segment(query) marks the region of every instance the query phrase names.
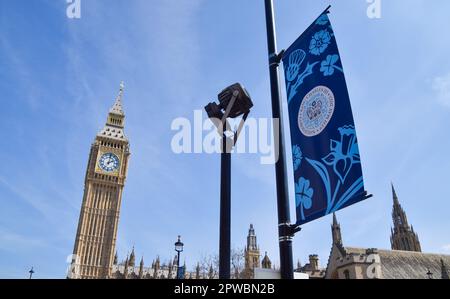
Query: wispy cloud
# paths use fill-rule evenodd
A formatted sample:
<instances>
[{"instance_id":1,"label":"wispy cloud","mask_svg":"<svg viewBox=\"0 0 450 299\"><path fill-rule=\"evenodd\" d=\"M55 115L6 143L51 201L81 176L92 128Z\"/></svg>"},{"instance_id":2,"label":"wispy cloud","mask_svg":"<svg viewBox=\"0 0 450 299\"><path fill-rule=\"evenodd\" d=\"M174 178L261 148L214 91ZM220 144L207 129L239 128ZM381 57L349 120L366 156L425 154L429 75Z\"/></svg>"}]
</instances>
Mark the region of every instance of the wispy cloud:
<instances>
[{"instance_id":1,"label":"wispy cloud","mask_svg":"<svg viewBox=\"0 0 450 299\"><path fill-rule=\"evenodd\" d=\"M17 233L11 232L3 228L0 228L0 250L15 252L25 250L29 251L38 248L46 247L49 245L42 239L36 239L23 235Z\"/></svg>"},{"instance_id":2,"label":"wispy cloud","mask_svg":"<svg viewBox=\"0 0 450 299\"><path fill-rule=\"evenodd\" d=\"M9 75L14 81L16 85L15 88L19 90L23 96L26 101L27 105L33 110L37 109L39 105L39 96L40 92L38 88L33 80L31 71L27 65L20 56L20 49L7 40L6 36L0 35L0 52L2 55L4 60L9 67L10 68L5 68L10 72Z\"/></svg>"},{"instance_id":3,"label":"wispy cloud","mask_svg":"<svg viewBox=\"0 0 450 299\"><path fill-rule=\"evenodd\" d=\"M443 105L449 108L450 108L450 73L447 74L447 75L435 77L432 82L432 88L436 95L437 100Z\"/></svg>"},{"instance_id":4,"label":"wispy cloud","mask_svg":"<svg viewBox=\"0 0 450 299\"><path fill-rule=\"evenodd\" d=\"M36 198L35 194L28 192L23 186L19 187L20 184L16 185L11 183L3 177L0 177L0 184L7 188L8 190L24 201L28 204L34 209L40 213L44 216L48 217L52 217L51 216L49 212L49 206L45 204L45 203L38 200L36 200Z\"/></svg>"},{"instance_id":5,"label":"wispy cloud","mask_svg":"<svg viewBox=\"0 0 450 299\"><path fill-rule=\"evenodd\" d=\"M4 177L0 176L0 187L3 187L14 195L18 199L22 200L22 202L27 204L29 208L37 212L47 222L51 224L60 221L70 215L70 212L76 209L61 191L54 187L50 187L46 190L42 190L32 184L27 180L18 179L17 181L12 181ZM67 226L65 224L57 227L56 226L54 231L64 235L64 229ZM58 198L59 202L52 201L56 198Z\"/></svg>"},{"instance_id":6,"label":"wispy cloud","mask_svg":"<svg viewBox=\"0 0 450 299\"><path fill-rule=\"evenodd\" d=\"M449 244L442 246L442 249L447 252L450 252L450 244Z\"/></svg>"}]
</instances>

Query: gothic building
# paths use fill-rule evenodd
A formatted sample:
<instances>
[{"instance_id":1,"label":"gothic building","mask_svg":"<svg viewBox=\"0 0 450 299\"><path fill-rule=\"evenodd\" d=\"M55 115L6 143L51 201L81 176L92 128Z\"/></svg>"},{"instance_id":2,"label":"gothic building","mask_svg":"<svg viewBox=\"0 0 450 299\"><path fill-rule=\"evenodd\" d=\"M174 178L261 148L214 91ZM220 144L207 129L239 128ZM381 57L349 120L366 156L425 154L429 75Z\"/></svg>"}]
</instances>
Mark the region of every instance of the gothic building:
<instances>
[{"instance_id":1,"label":"gothic building","mask_svg":"<svg viewBox=\"0 0 450 299\"><path fill-rule=\"evenodd\" d=\"M143 257L138 265L135 264L135 252L133 247L130 255L127 255L126 259L119 263L116 255L112 269L110 278L115 279L175 279L177 276L177 255L167 263L162 263L159 256L152 262L151 266L145 267ZM250 225L247 238L247 244L244 250L245 268L239 273L234 273L234 278L245 278L250 279L254 277L254 270L258 268L267 269L272 269L272 263L266 251L264 257L260 262L260 253L254 226ZM209 269L202 269L198 263L193 272L185 271L184 279L218 279L217 271L213 269L213 265L209 265ZM186 270L185 262L183 266Z\"/></svg>"},{"instance_id":2,"label":"gothic building","mask_svg":"<svg viewBox=\"0 0 450 299\"><path fill-rule=\"evenodd\" d=\"M297 267L294 272L304 273L308 275L309 279L322 279L324 278L326 269L322 268L320 268L318 255L315 254L309 255L309 263L308 263L303 266L301 264L298 260Z\"/></svg>"},{"instance_id":3,"label":"gothic building","mask_svg":"<svg viewBox=\"0 0 450 299\"><path fill-rule=\"evenodd\" d=\"M332 246L324 276L325 279L449 279L449 273L448 268L450 264L450 256L441 254L432 254L422 253L417 233L409 226L406 215L400 204L394 188L392 186L394 204L393 205L393 219L394 225L391 238L392 250L381 250L373 248L360 248L344 246L340 226L335 215L333 215L333 223L331 227L332 237Z\"/></svg>"},{"instance_id":4,"label":"gothic building","mask_svg":"<svg viewBox=\"0 0 450 299\"><path fill-rule=\"evenodd\" d=\"M267 252L265 252L265 255L262 261L261 265L263 269L272 269L272 263L269 257L268 256Z\"/></svg>"},{"instance_id":5,"label":"gothic building","mask_svg":"<svg viewBox=\"0 0 450 299\"><path fill-rule=\"evenodd\" d=\"M394 186L392 184L392 188L393 202L394 200L392 215L394 227L391 231L391 249L394 250L412 251L417 252L421 252L421 247L417 233L415 233L413 227L409 225L406 214L399 202Z\"/></svg>"},{"instance_id":6,"label":"gothic building","mask_svg":"<svg viewBox=\"0 0 450 299\"><path fill-rule=\"evenodd\" d=\"M259 245L257 243L257 238L253 224L250 224L250 226L247 237L247 243L244 251L245 267L240 276L242 278L250 279L254 277L254 273L256 268L268 269L272 269L272 263L266 252L261 263L260 256L261 258Z\"/></svg>"},{"instance_id":7,"label":"gothic building","mask_svg":"<svg viewBox=\"0 0 450 299\"><path fill-rule=\"evenodd\" d=\"M72 259L71 272L68 274L69 278L106 278L110 277L113 264L122 195L126 177L130 153L128 140L124 133L125 114L122 107L123 87L123 82L114 104L110 110L104 127L96 136L91 148L86 171L84 192Z\"/></svg>"},{"instance_id":8,"label":"gothic building","mask_svg":"<svg viewBox=\"0 0 450 299\"><path fill-rule=\"evenodd\" d=\"M159 256L152 262L151 266L145 267L143 256L141 259L139 265L136 265L135 260L135 252L133 247L130 255L126 257L125 261L117 264L117 258L112 268L110 279L175 279L177 276L177 256L172 260L167 263L162 263ZM186 272L184 278L199 279L203 278L200 272L198 264L195 273L190 272ZM186 267L185 263L182 267Z\"/></svg>"},{"instance_id":9,"label":"gothic building","mask_svg":"<svg viewBox=\"0 0 450 299\"><path fill-rule=\"evenodd\" d=\"M244 251L245 259L245 269L252 270L259 267L260 265L260 252L259 247L257 244L257 239L253 225L254 224L250 224L250 227L248 233L247 239L247 243L246 247Z\"/></svg>"}]
</instances>

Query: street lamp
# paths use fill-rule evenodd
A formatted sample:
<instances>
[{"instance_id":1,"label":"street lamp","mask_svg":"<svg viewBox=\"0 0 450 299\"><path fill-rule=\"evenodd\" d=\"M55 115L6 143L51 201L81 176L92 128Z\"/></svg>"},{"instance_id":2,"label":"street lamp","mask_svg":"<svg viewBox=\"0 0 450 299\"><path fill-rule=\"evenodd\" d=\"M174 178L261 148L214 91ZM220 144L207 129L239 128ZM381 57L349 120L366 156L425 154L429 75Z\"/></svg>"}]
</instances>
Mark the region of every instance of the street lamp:
<instances>
[{"instance_id":1,"label":"street lamp","mask_svg":"<svg viewBox=\"0 0 450 299\"><path fill-rule=\"evenodd\" d=\"M32 279L32 277L35 272L33 267L32 267L29 272L30 276L29 275L29 279Z\"/></svg>"},{"instance_id":2,"label":"street lamp","mask_svg":"<svg viewBox=\"0 0 450 299\"><path fill-rule=\"evenodd\" d=\"M219 279L230 279L230 263L231 255L230 251L231 235L231 151L237 142L240 133L253 105L253 103L247 90L240 84L236 83L223 90L218 96L219 103L210 103L205 108L208 116L218 129L219 134L222 138L221 167L220 209L220 224L219 259ZM225 134L229 127L228 118L237 118L243 116L237 130L230 137Z\"/></svg>"},{"instance_id":3,"label":"street lamp","mask_svg":"<svg viewBox=\"0 0 450 299\"><path fill-rule=\"evenodd\" d=\"M180 276L180 254L183 250L183 246L185 245L181 242L181 237L179 234L177 242L175 242L175 250L177 253L177 279L181 279Z\"/></svg>"}]
</instances>

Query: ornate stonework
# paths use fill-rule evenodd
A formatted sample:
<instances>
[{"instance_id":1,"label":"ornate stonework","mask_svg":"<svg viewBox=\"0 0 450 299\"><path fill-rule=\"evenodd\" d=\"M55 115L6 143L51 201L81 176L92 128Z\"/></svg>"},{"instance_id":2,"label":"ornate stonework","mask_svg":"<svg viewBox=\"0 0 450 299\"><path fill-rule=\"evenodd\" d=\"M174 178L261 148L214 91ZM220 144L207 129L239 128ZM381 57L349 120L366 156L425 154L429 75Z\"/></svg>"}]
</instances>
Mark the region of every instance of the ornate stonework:
<instances>
[{"instance_id":1,"label":"ornate stonework","mask_svg":"<svg viewBox=\"0 0 450 299\"><path fill-rule=\"evenodd\" d=\"M122 107L123 84L121 84L120 92L108 115L107 121L104 127L96 137L91 147L85 179L85 186L74 249L74 253L72 261L72 270L68 278L110 278L113 265L122 195L125 182L130 154L129 143L124 133L124 123L125 117Z\"/></svg>"},{"instance_id":2,"label":"ornate stonework","mask_svg":"<svg viewBox=\"0 0 450 299\"><path fill-rule=\"evenodd\" d=\"M366 248L348 247L343 245L340 227L335 215L333 221L332 230L333 242L324 279L449 279L447 267L450 265L450 256L441 254L431 254L410 250L385 250L373 248ZM394 210L394 215L401 215L395 212L400 207L394 191ZM406 223L406 215L402 214L402 223Z\"/></svg>"},{"instance_id":3,"label":"ornate stonework","mask_svg":"<svg viewBox=\"0 0 450 299\"><path fill-rule=\"evenodd\" d=\"M394 204L393 205L393 210L392 215L394 227L391 231L391 246L392 250L412 251L417 252L421 252L421 246L418 235L414 231L413 227L409 225L406 214L399 202L396 192L392 184L392 191Z\"/></svg>"},{"instance_id":4,"label":"ornate stonework","mask_svg":"<svg viewBox=\"0 0 450 299\"><path fill-rule=\"evenodd\" d=\"M257 244L257 239L253 225L254 224L251 224L249 230L247 238L247 245L244 251L245 263L244 275L245 277L243 278L249 278L253 277L253 272L255 268L260 268L260 252L259 247Z\"/></svg>"}]
</instances>

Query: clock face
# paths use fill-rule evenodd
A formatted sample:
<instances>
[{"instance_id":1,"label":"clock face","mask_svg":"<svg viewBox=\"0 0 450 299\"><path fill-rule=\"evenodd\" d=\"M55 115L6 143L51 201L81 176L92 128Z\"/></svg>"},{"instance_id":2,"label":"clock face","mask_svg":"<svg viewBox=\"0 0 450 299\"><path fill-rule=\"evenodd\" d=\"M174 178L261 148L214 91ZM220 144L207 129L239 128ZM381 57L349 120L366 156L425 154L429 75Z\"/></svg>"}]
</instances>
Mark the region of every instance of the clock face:
<instances>
[{"instance_id":1,"label":"clock face","mask_svg":"<svg viewBox=\"0 0 450 299\"><path fill-rule=\"evenodd\" d=\"M101 169L107 172L113 172L119 168L119 159L115 154L111 153L107 153L102 155L99 161L99 165Z\"/></svg>"}]
</instances>

